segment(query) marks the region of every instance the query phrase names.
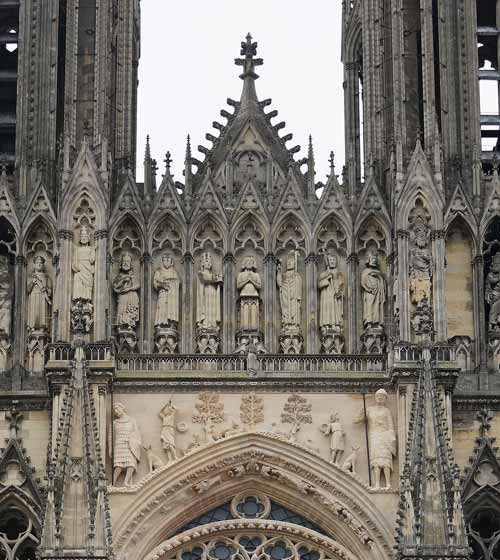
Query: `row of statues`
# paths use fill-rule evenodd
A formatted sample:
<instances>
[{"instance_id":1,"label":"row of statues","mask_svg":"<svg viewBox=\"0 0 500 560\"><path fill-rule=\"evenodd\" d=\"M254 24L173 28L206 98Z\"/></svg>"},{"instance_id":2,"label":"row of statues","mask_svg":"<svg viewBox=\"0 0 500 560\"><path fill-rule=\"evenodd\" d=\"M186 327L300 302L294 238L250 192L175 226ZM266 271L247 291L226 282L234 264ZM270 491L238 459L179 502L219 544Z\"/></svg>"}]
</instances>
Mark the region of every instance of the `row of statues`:
<instances>
[{"instance_id":1,"label":"row of statues","mask_svg":"<svg viewBox=\"0 0 500 560\"><path fill-rule=\"evenodd\" d=\"M209 444L225 438L256 429L254 424L243 428L233 420L231 428L226 429L217 434L214 431L214 423L222 420L223 416L213 411L213 417L209 413L204 420L203 441L197 435L192 445L183 451L177 447L176 432L185 432L189 429L185 422L177 422L178 408L170 401L158 412L162 425L160 435L160 443L165 455L165 461L152 452L152 446L144 446L136 419L128 415L123 404L115 403L113 407L113 430L109 432L109 452L113 465L113 485L117 486L120 478L123 474L123 485L128 486L133 485L133 477L136 472L144 449L147 455L150 471L170 463L181 457L183 453L203 444ZM373 478L373 488L380 488L383 475L386 488L390 488L392 474L394 467L393 462L397 452L397 439L392 414L387 405L387 392L380 388L375 394L374 404L362 410L354 417L353 422L366 424L366 429L368 436L368 451L367 456ZM345 433L338 412L330 416L330 421L320 426L321 433L330 437L330 463L356 473L357 452L360 446L353 446L353 452L340 464L345 447ZM294 435L286 437L294 444L298 443L297 434L301 423L297 423L292 431ZM265 420L262 413L260 421Z\"/></svg>"}]
</instances>

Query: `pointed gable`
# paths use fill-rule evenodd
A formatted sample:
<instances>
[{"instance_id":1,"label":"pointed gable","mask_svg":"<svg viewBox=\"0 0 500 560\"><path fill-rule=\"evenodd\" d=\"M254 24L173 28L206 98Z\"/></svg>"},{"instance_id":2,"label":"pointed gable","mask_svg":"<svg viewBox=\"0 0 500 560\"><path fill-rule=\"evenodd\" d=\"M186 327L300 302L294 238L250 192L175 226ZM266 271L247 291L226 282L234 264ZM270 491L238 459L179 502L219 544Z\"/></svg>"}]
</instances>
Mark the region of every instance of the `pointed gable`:
<instances>
[{"instance_id":1,"label":"pointed gable","mask_svg":"<svg viewBox=\"0 0 500 560\"><path fill-rule=\"evenodd\" d=\"M458 183L454 190L445 214L445 224L450 224L457 216L461 216L468 224L473 232L476 227L476 219L468 197L465 192L462 184Z\"/></svg>"},{"instance_id":2,"label":"pointed gable","mask_svg":"<svg viewBox=\"0 0 500 560\"><path fill-rule=\"evenodd\" d=\"M16 209L15 199L12 194L6 173L5 168L0 171L0 216L4 216L15 228L18 233L19 231L19 221Z\"/></svg>"},{"instance_id":3,"label":"pointed gable","mask_svg":"<svg viewBox=\"0 0 500 560\"><path fill-rule=\"evenodd\" d=\"M387 226L388 226L390 233L391 218L384 199L372 173L368 178L364 185L359 202L358 208L355 221L355 230L371 215L372 215Z\"/></svg>"},{"instance_id":4,"label":"pointed gable","mask_svg":"<svg viewBox=\"0 0 500 560\"><path fill-rule=\"evenodd\" d=\"M112 224L121 219L124 213L132 214L140 223L144 223L144 215L141 200L136 183L131 173L128 173L124 183L121 188L119 195L116 200L111 215L110 223Z\"/></svg>"},{"instance_id":5,"label":"pointed gable","mask_svg":"<svg viewBox=\"0 0 500 560\"><path fill-rule=\"evenodd\" d=\"M43 217L49 220L53 224L55 225L57 220L52 204L43 183L40 181L37 186L33 191L26 209L24 221L25 226L33 222L38 217Z\"/></svg>"}]
</instances>

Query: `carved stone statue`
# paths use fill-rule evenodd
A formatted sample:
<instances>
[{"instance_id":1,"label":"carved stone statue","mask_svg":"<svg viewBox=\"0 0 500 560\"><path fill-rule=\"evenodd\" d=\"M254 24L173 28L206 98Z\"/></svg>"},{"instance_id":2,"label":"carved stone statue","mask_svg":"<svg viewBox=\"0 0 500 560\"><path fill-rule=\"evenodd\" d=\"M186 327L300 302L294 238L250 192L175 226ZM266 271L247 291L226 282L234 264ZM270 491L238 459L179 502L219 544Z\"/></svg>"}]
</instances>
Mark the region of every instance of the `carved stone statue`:
<instances>
[{"instance_id":1,"label":"carved stone statue","mask_svg":"<svg viewBox=\"0 0 500 560\"><path fill-rule=\"evenodd\" d=\"M91 302L93 297L94 276L95 254L95 248L90 245L90 235L87 226L82 226L80 232L80 238L79 245L76 247L73 258L72 269L74 274L73 281L73 291L72 298L73 302L78 300L87 302Z\"/></svg>"},{"instance_id":2,"label":"carved stone statue","mask_svg":"<svg viewBox=\"0 0 500 560\"><path fill-rule=\"evenodd\" d=\"M121 257L120 270L113 283L113 289L117 296L117 310L116 323L118 327L134 330L139 320L139 298L138 293L140 289L140 285L134 274L132 263L132 257L129 252L124 252Z\"/></svg>"},{"instance_id":3,"label":"carved stone statue","mask_svg":"<svg viewBox=\"0 0 500 560\"><path fill-rule=\"evenodd\" d=\"M31 276L28 280L27 287L28 298L27 313L27 326L30 331L47 330L49 326L52 302L52 283L49 275L45 269L45 259L41 256L36 256L33 262L34 268Z\"/></svg>"},{"instance_id":4,"label":"carved stone statue","mask_svg":"<svg viewBox=\"0 0 500 560\"><path fill-rule=\"evenodd\" d=\"M172 323L177 324L179 320L179 277L174 267L173 259L167 255L163 255L161 260L163 265L154 274L153 284L158 293L154 325L158 327L170 326Z\"/></svg>"},{"instance_id":5,"label":"carved stone statue","mask_svg":"<svg viewBox=\"0 0 500 560\"><path fill-rule=\"evenodd\" d=\"M343 329L344 282L344 275L338 270L337 263L337 255L325 255L326 270L319 275L318 286L320 293L320 303L319 324L320 328L335 328L339 330Z\"/></svg>"},{"instance_id":6,"label":"carved stone statue","mask_svg":"<svg viewBox=\"0 0 500 560\"><path fill-rule=\"evenodd\" d=\"M500 331L500 252L493 256L489 272L486 278L485 294L485 298L490 307L489 314L489 331Z\"/></svg>"},{"instance_id":7,"label":"carved stone statue","mask_svg":"<svg viewBox=\"0 0 500 560\"><path fill-rule=\"evenodd\" d=\"M375 394L375 405L368 407L366 411L366 418L368 425L370 459L371 467L374 477L374 488L380 488L381 473L383 472L385 479L386 488L390 488L391 484L391 475L393 468L393 459L396 455L396 442L397 440L393 422L392 414L386 404L387 398L387 392L383 389L379 389ZM363 409L353 421L359 423L365 421L364 410Z\"/></svg>"},{"instance_id":8,"label":"carved stone statue","mask_svg":"<svg viewBox=\"0 0 500 560\"><path fill-rule=\"evenodd\" d=\"M175 425L175 421L177 412L177 408L169 401L160 412L159 415L162 420L161 441L162 445L167 457L167 463L177 459L177 453L175 435L176 426Z\"/></svg>"},{"instance_id":9,"label":"carved stone statue","mask_svg":"<svg viewBox=\"0 0 500 560\"><path fill-rule=\"evenodd\" d=\"M429 227L424 223L418 223L414 229L415 245L410 252L410 290L412 302L417 305L424 299L431 301L433 262L428 245L429 237Z\"/></svg>"},{"instance_id":10,"label":"carved stone statue","mask_svg":"<svg viewBox=\"0 0 500 560\"><path fill-rule=\"evenodd\" d=\"M383 274L378 268L378 258L376 252L370 252L365 267L361 274L361 281L363 305L363 325L366 327L381 327L384 323L384 315L386 296L386 281Z\"/></svg>"},{"instance_id":11,"label":"carved stone statue","mask_svg":"<svg viewBox=\"0 0 500 560\"><path fill-rule=\"evenodd\" d=\"M109 447L110 451L110 455L113 459L113 484L115 486L122 472L125 471L124 485L128 486L132 485L133 476L137 469L138 463L141 457L142 443L142 439L135 419L127 415L125 406L120 403L115 403L113 407L113 432Z\"/></svg>"},{"instance_id":12,"label":"carved stone statue","mask_svg":"<svg viewBox=\"0 0 500 560\"><path fill-rule=\"evenodd\" d=\"M330 462L337 465L344 450L344 431L341 422L340 422L338 413L335 413L330 416L330 422L321 426L322 433L327 436L331 434L330 443Z\"/></svg>"},{"instance_id":13,"label":"carved stone statue","mask_svg":"<svg viewBox=\"0 0 500 560\"><path fill-rule=\"evenodd\" d=\"M12 308L14 289L12 278L9 268L8 256L2 255L0 257L0 333L4 333L9 337L11 329Z\"/></svg>"},{"instance_id":14,"label":"carved stone statue","mask_svg":"<svg viewBox=\"0 0 500 560\"><path fill-rule=\"evenodd\" d=\"M281 309L282 322L283 328L292 327L300 328L301 320L302 284L302 279L298 271L297 252L292 250L288 254L286 258L286 271L282 273L281 264L278 263L277 274L277 283L279 290Z\"/></svg>"},{"instance_id":15,"label":"carved stone statue","mask_svg":"<svg viewBox=\"0 0 500 560\"><path fill-rule=\"evenodd\" d=\"M243 259L241 267L241 271L238 275L237 280L237 288L240 294L240 328L247 330L258 330L260 325L259 314L259 305L260 303L259 294L262 284L260 276L257 272L256 262L254 256L248 256Z\"/></svg>"},{"instance_id":16,"label":"carved stone statue","mask_svg":"<svg viewBox=\"0 0 500 560\"><path fill-rule=\"evenodd\" d=\"M198 273L197 302L197 324L199 328L212 329L218 329L221 319L221 290L223 281L222 276L213 270L213 265L211 253L207 252L202 255L200 269Z\"/></svg>"}]
</instances>

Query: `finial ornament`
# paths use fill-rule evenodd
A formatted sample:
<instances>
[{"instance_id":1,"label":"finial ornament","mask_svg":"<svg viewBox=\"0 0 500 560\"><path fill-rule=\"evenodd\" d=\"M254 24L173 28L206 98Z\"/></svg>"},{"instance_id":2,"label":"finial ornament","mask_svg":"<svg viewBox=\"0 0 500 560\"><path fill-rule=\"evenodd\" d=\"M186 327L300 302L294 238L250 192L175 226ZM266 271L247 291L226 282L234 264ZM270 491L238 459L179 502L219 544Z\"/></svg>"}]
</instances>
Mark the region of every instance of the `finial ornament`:
<instances>
[{"instance_id":1,"label":"finial ornament","mask_svg":"<svg viewBox=\"0 0 500 560\"><path fill-rule=\"evenodd\" d=\"M244 80L249 77L254 80L259 77L255 72L255 67L263 64L263 59L259 58L254 58L257 53L257 42L252 42L252 37L249 32L246 37L246 41L242 41L240 55L245 58L239 58L235 59L235 64L244 68L243 72L239 77Z\"/></svg>"},{"instance_id":2,"label":"finial ornament","mask_svg":"<svg viewBox=\"0 0 500 560\"><path fill-rule=\"evenodd\" d=\"M172 160L170 151L167 151L165 157L164 161L165 165L165 169L167 174L170 175L170 172Z\"/></svg>"}]
</instances>

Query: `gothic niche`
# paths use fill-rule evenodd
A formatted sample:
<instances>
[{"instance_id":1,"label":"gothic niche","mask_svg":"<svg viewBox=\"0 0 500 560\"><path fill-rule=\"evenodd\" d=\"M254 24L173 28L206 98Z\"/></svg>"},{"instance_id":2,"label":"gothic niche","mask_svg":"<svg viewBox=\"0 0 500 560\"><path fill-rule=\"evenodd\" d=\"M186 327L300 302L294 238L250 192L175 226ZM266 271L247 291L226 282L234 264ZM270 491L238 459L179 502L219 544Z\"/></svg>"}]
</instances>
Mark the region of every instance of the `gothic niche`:
<instances>
[{"instance_id":1,"label":"gothic niche","mask_svg":"<svg viewBox=\"0 0 500 560\"><path fill-rule=\"evenodd\" d=\"M223 286L222 263L222 256L223 248L222 237L218 229L210 219L206 219L199 228L194 240L195 252L196 304L196 338L197 352L201 354L215 354L219 352L221 341L222 295Z\"/></svg>"},{"instance_id":2,"label":"gothic niche","mask_svg":"<svg viewBox=\"0 0 500 560\"><path fill-rule=\"evenodd\" d=\"M47 225L40 220L31 229L27 237L25 250L27 271L26 288L26 298L27 360L27 367L29 371L39 372L43 370L45 346L51 341L54 274L53 264L54 250L54 239Z\"/></svg>"},{"instance_id":3,"label":"gothic niche","mask_svg":"<svg viewBox=\"0 0 500 560\"><path fill-rule=\"evenodd\" d=\"M112 244L112 263L113 275L112 288L114 299L112 318L112 325L121 351L128 353L136 351L138 339L137 330L141 319L140 306L141 284L142 273L141 258L143 251L141 237L137 226L132 219L126 218L119 226L113 235Z\"/></svg>"},{"instance_id":4,"label":"gothic niche","mask_svg":"<svg viewBox=\"0 0 500 560\"><path fill-rule=\"evenodd\" d=\"M463 370L471 370L471 351L474 334L473 293L473 274L472 265L473 251L471 238L467 227L459 217L449 227L446 234L446 287L445 294L446 300L447 330L449 339L457 348L457 359Z\"/></svg>"},{"instance_id":5,"label":"gothic niche","mask_svg":"<svg viewBox=\"0 0 500 560\"><path fill-rule=\"evenodd\" d=\"M17 253L17 243L15 231L11 224L4 217L0 217L0 371L7 370L10 366L10 352L13 339L12 318L14 299L14 278L13 263Z\"/></svg>"},{"instance_id":6,"label":"gothic niche","mask_svg":"<svg viewBox=\"0 0 500 560\"><path fill-rule=\"evenodd\" d=\"M330 218L321 228L319 232L317 246L317 254L321 257L318 263L318 280L319 326L321 345L321 352L328 354L339 354L344 351L345 341L346 265L347 248L346 235L334 218Z\"/></svg>"},{"instance_id":7,"label":"gothic niche","mask_svg":"<svg viewBox=\"0 0 500 560\"><path fill-rule=\"evenodd\" d=\"M294 219L289 219L280 229L277 238L277 245L275 253L277 257L276 275L281 323L279 342L281 352L285 354L298 354L302 352L303 346L303 306L305 292L304 271L305 237L303 231Z\"/></svg>"},{"instance_id":8,"label":"gothic niche","mask_svg":"<svg viewBox=\"0 0 500 560\"><path fill-rule=\"evenodd\" d=\"M92 330L94 319L94 293L95 273L96 251L94 235L95 221L95 213L87 199L83 198L74 215L72 265L72 297L71 320L72 332L89 334Z\"/></svg>"},{"instance_id":9,"label":"gothic niche","mask_svg":"<svg viewBox=\"0 0 500 560\"><path fill-rule=\"evenodd\" d=\"M409 229L410 233L409 248L409 282L410 300L412 305L411 322L414 338L431 337L433 332L433 315L432 311L433 297L433 275L434 265L432 256L430 215L421 198L417 198L409 217Z\"/></svg>"},{"instance_id":10,"label":"gothic niche","mask_svg":"<svg viewBox=\"0 0 500 560\"><path fill-rule=\"evenodd\" d=\"M238 293L237 313L238 327L236 338L237 352L245 353L252 347L261 352L264 352L264 336L262 328L262 311L263 276L262 264L264 253L264 237L260 229L253 220L247 219L238 230L236 234L235 252L236 264L236 285Z\"/></svg>"},{"instance_id":11,"label":"gothic niche","mask_svg":"<svg viewBox=\"0 0 500 560\"><path fill-rule=\"evenodd\" d=\"M384 353L386 345L386 308L388 300L387 285L387 243L383 230L375 220L369 219L360 229L357 239L357 249L360 266L360 279L362 310L362 333L361 337L362 347L362 352L369 353Z\"/></svg>"},{"instance_id":12,"label":"gothic niche","mask_svg":"<svg viewBox=\"0 0 500 560\"><path fill-rule=\"evenodd\" d=\"M485 234L483 241L484 274L485 280L484 295L485 293L485 314L487 318L488 336L490 351L494 368L498 371L500 368L500 218L495 217L490 224Z\"/></svg>"},{"instance_id":13,"label":"gothic niche","mask_svg":"<svg viewBox=\"0 0 500 560\"><path fill-rule=\"evenodd\" d=\"M182 267L180 267L182 251L182 239L177 227L172 221L166 217L156 229L153 235L152 251L153 257L153 298L155 341L156 352L164 354L173 354L178 352L179 336Z\"/></svg>"}]
</instances>

